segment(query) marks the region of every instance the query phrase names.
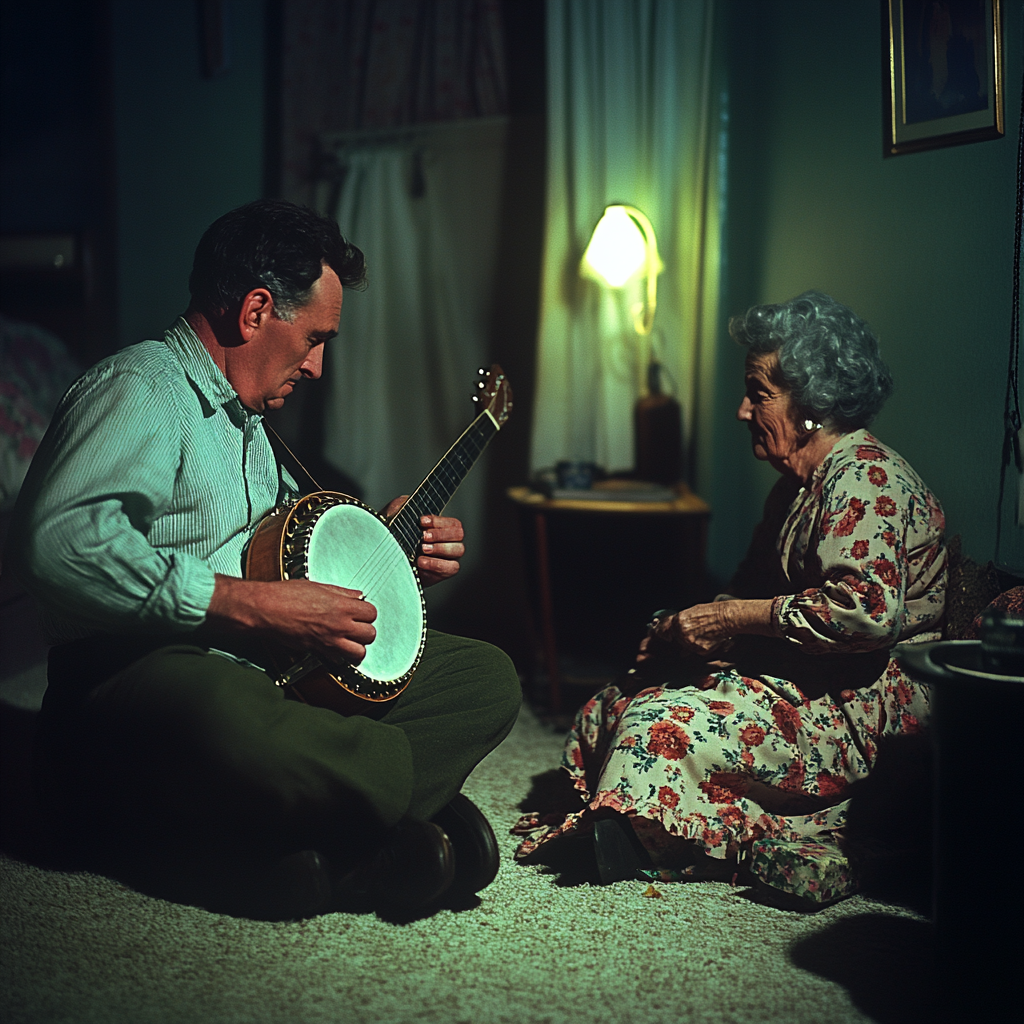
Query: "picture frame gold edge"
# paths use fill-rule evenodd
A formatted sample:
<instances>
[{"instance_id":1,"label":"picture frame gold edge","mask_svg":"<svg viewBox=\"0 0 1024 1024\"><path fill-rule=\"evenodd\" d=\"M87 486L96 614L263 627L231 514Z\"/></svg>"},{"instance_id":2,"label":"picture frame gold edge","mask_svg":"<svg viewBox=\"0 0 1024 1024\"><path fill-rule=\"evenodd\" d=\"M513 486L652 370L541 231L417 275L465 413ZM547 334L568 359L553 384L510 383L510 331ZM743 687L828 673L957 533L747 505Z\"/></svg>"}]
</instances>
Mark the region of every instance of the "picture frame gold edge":
<instances>
[{"instance_id":1,"label":"picture frame gold edge","mask_svg":"<svg viewBox=\"0 0 1024 1024\"><path fill-rule=\"evenodd\" d=\"M892 144L887 155L902 155L907 153L952 147L971 143L997 139L1005 136L1005 132L1000 130L993 126L987 126L944 135L927 137L922 139L908 140Z\"/></svg>"},{"instance_id":2,"label":"picture frame gold edge","mask_svg":"<svg viewBox=\"0 0 1024 1024\"><path fill-rule=\"evenodd\" d=\"M889 54L887 73L883 73L885 84L883 92L883 158L997 139L1005 136L1004 55L1002 7L1002 0L992 0L993 22L993 70L994 124L943 135L928 136L920 139L896 141L897 102L896 83L896 54L892 7L901 0L880 0L883 46Z\"/></svg>"},{"instance_id":3,"label":"picture frame gold edge","mask_svg":"<svg viewBox=\"0 0 1024 1024\"><path fill-rule=\"evenodd\" d=\"M883 88L882 92L883 110L883 157L896 155L896 87L895 83L896 59L892 4L894 0L880 0L880 18L883 53L888 53L887 67L883 61Z\"/></svg>"},{"instance_id":4,"label":"picture frame gold edge","mask_svg":"<svg viewBox=\"0 0 1024 1024\"><path fill-rule=\"evenodd\" d=\"M1000 135L1005 135L1005 121L1004 42L1002 6L1002 0L993 0L993 26L994 38L993 61L995 116L995 127Z\"/></svg>"}]
</instances>

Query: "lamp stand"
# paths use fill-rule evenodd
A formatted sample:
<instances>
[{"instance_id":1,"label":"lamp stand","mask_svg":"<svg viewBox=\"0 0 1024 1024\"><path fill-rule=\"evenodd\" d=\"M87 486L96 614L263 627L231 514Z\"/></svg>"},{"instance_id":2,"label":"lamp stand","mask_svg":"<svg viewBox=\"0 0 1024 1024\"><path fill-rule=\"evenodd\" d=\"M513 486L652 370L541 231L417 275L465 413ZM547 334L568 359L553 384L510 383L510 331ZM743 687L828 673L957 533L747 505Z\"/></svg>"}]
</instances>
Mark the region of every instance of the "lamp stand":
<instances>
[{"instance_id":1,"label":"lamp stand","mask_svg":"<svg viewBox=\"0 0 1024 1024\"><path fill-rule=\"evenodd\" d=\"M681 407L674 397L663 392L661 386L661 364L652 359L647 368L648 394L638 400L634 408L634 435L635 477L640 480L670 485L678 483L683 477L683 455Z\"/></svg>"}]
</instances>

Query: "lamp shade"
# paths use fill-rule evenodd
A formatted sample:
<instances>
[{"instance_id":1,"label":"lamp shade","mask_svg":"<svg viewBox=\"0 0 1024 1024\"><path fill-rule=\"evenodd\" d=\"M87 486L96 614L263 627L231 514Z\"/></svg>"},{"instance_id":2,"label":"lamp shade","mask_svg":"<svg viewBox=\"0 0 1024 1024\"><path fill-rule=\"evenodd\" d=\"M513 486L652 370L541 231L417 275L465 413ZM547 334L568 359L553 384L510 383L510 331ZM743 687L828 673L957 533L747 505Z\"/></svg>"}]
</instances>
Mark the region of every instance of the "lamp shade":
<instances>
[{"instance_id":1,"label":"lamp shade","mask_svg":"<svg viewBox=\"0 0 1024 1024\"><path fill-rule=\"evenodd\" d=\"M656 306L657 278L663 267L658 251L654 229L649 219L635 207L616 204L606 208L592 235L581 261L581 273L596 278L614 288L620 288L642 271L646 278L646 298L634 308L634 326L638 334L647 335L651 330Z\"/></svg>"},{"instance_id":2,"label":"lamp shade","mask_svg":"<svg viewBox=\"0 0 1024 1024\"><path fill-rule=\"evenodd\" d=\"M628 213L624 206L614 205L606 208L594 231L583 257L584 266L614 288L620 287L647 264L647 242L637 223Z\"/></svg>"}]
</instances>

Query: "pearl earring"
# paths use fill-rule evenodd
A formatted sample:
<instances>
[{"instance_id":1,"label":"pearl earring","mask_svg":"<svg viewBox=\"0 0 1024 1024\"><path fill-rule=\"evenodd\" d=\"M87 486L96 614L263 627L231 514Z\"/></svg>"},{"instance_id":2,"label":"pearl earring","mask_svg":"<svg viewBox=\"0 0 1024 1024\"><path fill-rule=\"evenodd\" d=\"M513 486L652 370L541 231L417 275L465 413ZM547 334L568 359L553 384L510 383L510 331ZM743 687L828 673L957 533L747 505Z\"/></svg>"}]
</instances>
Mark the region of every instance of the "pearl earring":
<instances>
[{"instance_id":1,"label":"pearl earring","mask_svg":"<svg viewBox=\"0 0 1024 1024\"><path fill-rule=\"evenodd\" d=\"M821 429L822 425L808 418L803 421L803 425L806 431L813 432Z\"/></svg>"}]
</instances>

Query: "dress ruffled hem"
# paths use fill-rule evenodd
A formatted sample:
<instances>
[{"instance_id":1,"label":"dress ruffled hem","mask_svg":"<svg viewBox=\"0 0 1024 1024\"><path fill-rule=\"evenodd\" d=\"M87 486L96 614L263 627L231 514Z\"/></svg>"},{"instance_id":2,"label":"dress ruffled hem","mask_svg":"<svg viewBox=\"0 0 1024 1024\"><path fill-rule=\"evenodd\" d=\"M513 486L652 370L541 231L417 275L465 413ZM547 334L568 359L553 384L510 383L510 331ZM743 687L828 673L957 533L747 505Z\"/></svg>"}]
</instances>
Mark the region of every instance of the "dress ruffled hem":
<instances>
[{"instance_id":1,"label":"dress ruffled hem","mask_svg":"<svg viewBox=\"0 0 1024 1024\"><path fill-rule=\"evenodd\" d=\"M510 832L524 837L514 854L515 861L527 863L544 847L552 841L589 830L594 812L607 808L618 813L637 816L660 825L668 835L678 839L693 841L709 857L723 861L757 839L773 839L788 842L818 841L830 837L843 827L848 800L808 815L780 816L761 811L755 819L736 808L744 821L712 830L706 816L695 813L678 820L665 813L668 809L658 807L640 808L632 801L622 799L621 794L610 791L598 795L585 807L564 817L528 812L517 821Z\"/></svg>"}]
</instances>

